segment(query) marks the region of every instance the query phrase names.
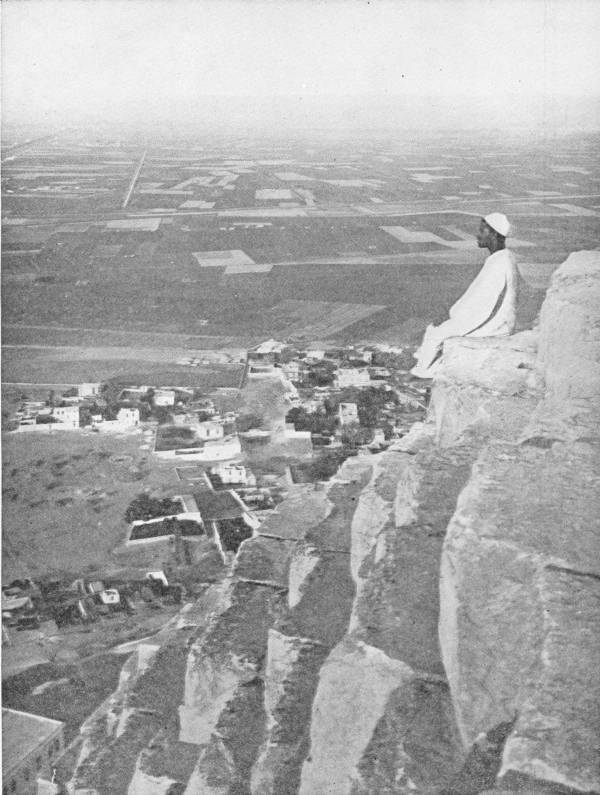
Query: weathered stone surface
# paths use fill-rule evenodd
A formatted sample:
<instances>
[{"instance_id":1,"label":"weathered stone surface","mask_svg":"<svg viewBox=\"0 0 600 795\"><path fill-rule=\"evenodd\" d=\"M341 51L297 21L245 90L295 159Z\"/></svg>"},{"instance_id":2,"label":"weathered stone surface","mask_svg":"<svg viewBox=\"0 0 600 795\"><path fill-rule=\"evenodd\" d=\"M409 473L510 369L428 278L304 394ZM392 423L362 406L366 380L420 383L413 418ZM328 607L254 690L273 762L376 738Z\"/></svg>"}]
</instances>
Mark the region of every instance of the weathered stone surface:
<instances>
[{"instance_id":1,"label":"weathered stone surface","mask_svg":"<svg viewBox=\"0 0 600 795\"><path fill-rule=\"evenodd\" d=\"M199 642L193 645L189 652L185 682L184 701L179 710L181 728L180 741L202 745L208 742L223 711L234 696L239 684L253 680L261 668L267 641L268 629L275 619L278 604L281 599L273 588L236 581L231 587L231 604L219 617Z\"/></svg>"},{"instance_id":2,"label":"weathered stone surface","mask_svg":"<svg viewBox=\"0 0 600 795\"><path fill-rule=\"evenodd\" d=\"M573 255L557 272L540 316L538 373L546 389L529 423L514 437L514 427L500 437L483 450L460 497L446 537L441 568L440 642L463 742L467 748L482 734L501 724L515 722L504 749L500 778L509 790L533 792L600 792L600 770L596 745L599 732L597 674L599 654L596 638L599 604L600 462L598 432L600 416L600 281L600 253Z\"/></svg>"},{"instance_id":3,"label":"weathered stone surface","mask_svg":"<svg viewBox=\"0 0 600 795\"><path fill-rule=\"evenodd\" d=\"M310 755L303 766L299 793L303 795L326 793L341 795L351 792L358 775L357 769L378 722L384 713L390 695L399 687L412 681L414 675L411 669L401 661L389 659L381 650L345 638L333 651L322 668L318 687L313 706L310 735Z\"/></svg>"},{"instance_id":4,"label":"weathered stone surface","mask_svg":"<svg viewBox=\"0 0 600 795\"><path fill-rule=\"evenodd\" d=\"M268 654L265 675L265 709L267 716L267 728L266 741L252 771L251 788L256 795L280 795L297 792L301 764L307 752L311 707L318 679L318 672L329 650L320 643L304 638L286 636L272 629L269 634Z\"/></svg>"},{"instance_id":5,"label":"weathered stone surface","mask_svg":"<svg viewBox=\"0 0 600 795\"><path fill-rule=\"evenodd\" d=\"M307 579L317 564L320 558L318 550L312 546L303 544L294 550L291 557L288 578L288 605L291 609L296 606L302 597L304 583Z\"/></svg>"},{"instance_id":6,"label":"weathered stone surface","mask_svg":"<svg viewBox=\"0 0 600 795\"><path fill-rule=\"evenodd\" d=\"M443 675L437 629L439 610L439 563L446 526L454 510L456 498L469 476L474 452L470 445L450 450L424 449L416 455L382 454L386 463L385 476L380 475L374 486L383 502L388 506L387 521L377 537L377 543L365 558L359 572L356 597L349 629L356 637L383 650L389 656L403 661L416 670Z\"/></svg>"},{"instance_id":7,"label":"weathered stone surface","mask_svg":"<svg viewBox=\"0 0 600 795\"><path fill-rule=\"evenodd\" d=\"M302 539L309 529L317 525L326 518L332 507L325 490L317 491L311 483L300 486L296 486L289 496L281 503L277 507L276 511L259 527L258 534L269 535L292 539Z\"/></svg>"},{"instance_id":8,"label":"weathered stone surface","mask_svg":"<svg viewBox=\"0 0 600 795\"><path fill-rule=\"evenodd\" d=\"M539 356L536 367L543 377L546 385L547 398L561 404L560 412L571 411L564 403L573 400L579 403L590 400L597 410L600 404L600 326L598 322L600 299L600 251L582 251L571 254L556 272L540 314Z\"/></svg>"},{"instance_id":9,"label":"weathered stone surface","mask_svg":"<svg viewBox=\"0 0 600 795\"><path fill-rule=\"evenodd\" d=\"M532 330L505 337L457 337L448 339L444 345L442 364L439 378L465 384L475 385L503 394L515 394L521 392L526 385L528 374L534 367L537 348L538 334Z\"/></svg>"},{"instance_id":10,"label":"weathered stone surface","mask_svg":"<svg viewBox=\"0 0 600 795\"><path fill-rule=\"evenodd\" d=\"M597 630L600 625L600 578L578 574L548 565L539 579L540 594L544 607L544 641L541 654L543 666L540 677L530 685L531 693L521 706L514 730L506 744L500 777L516 772L541 780L551 781L586 792L600 789L600 762L597 743L600 736L600 677L592 666L600 660L600 639Z\"/></svg>"},{"instance_id":11,"label":"weathered stone surface","mask_svg":"<svg viewBox=\"0 0 600 795\"><path fill-rule=\"evenodd\" d=\"M273 584L273 586L287 589L289 561L296 542L292 540L268 537L259 535L244 541L238 551L233 569L233 575L239 579Z\"/></svg>"},{"instance_id":12,"label":"weathered stone surface","mask_svg":"<svg viewBox=\"0 0 600 795\"><path fill-rule=\"evenodd\" d=\"M416 679L392 692L383 715L376 725L369 743L359 763L357 780L352 787L352 795L374 795L378 793L401 793L405 795L437 795L450 780L463 761L463 754L457 734L451 699L446 682Z\"/></svg>"},{"instance_id":13,"label":"weathered stone surface","mask_svg":"<svg viewBox=\"0 0 600 795\"><path fill-rule=\"evenodd\" d=\"M431 410L436 426L436 439L441 446L448 446L456 443L467 430L475 431L482 436L498 438L515 438L528 420L537 402L533 372L535 358L536 332L523 332L514 336L502 338L452 338L446 342L439 372L432 387Z\"/></svg>"},{"instance_id":14,"label":"weathered stone surface","mask_svg":"<svg viewBox=\"0 0 600 795\"><path fill-rule=\"evenodd\" d=\"M198 763L189 779L183 795L229 795L230 787L237 777L233 761L224 744L215 738L214 744L203 750Z\"/></svg>"},{"instance_id":15,"label":"weathered stone surface","mask_svg":"<svg viewBox=\"0 0 600 795\"><path fill-rule=\"evenodd\" d=\"M127 791L127 795L167 795L170 788L177 781L161 776L162 777L151 776L144 772L139 762Z\"/></svg>"},{"instance_id":16,"label":"weathered stone surface","mask_svg":"<svg viewBox=\"0 0 600 795\"><path fill-rule=\"evenodd\" d=\"M177 737L177 719L176 706L182 697L186 657L185 644L176 637L168 640L154 653L149 654L143 661L141 671L130 665L125 667L119 690L110 700L113 705L120 695L120 715L112 714L112 721L105 721L111 713L105 708L98 711L99 720L94 727L94 736L90 738L86 756L80 759L75 771L72 783L76 789L87 787L97 790L100 795L126 795L130 782L147 771L141 770L145 761L143 752L161 736ZM163 778L162 774L149 771L150 780ZM182 772L186 779L191 770L184 767Z\"/></svg>"}]
</instances>

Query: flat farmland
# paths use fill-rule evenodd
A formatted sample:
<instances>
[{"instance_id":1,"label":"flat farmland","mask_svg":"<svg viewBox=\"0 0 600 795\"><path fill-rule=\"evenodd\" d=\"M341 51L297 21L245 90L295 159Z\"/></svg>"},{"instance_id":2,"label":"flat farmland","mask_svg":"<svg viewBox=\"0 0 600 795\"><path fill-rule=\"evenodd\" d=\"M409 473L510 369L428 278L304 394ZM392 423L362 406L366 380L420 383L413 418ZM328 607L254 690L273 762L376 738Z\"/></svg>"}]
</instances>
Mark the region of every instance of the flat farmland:
<instances>
[{"instance_id":1,"label":"flat farmland","mask_svg":"<svg viewBox=\"0 0 600 795\"><path fill-rule=\"evenodd\" d=\"M218 356L224 360L238 361L242 352L247 348L247 340L233 337L217 337L209 335L190 335L183 333L141 331L118 329L71 327L31 325L7 325L3 327L3 345L38 346L42 345L59 346L79 346L96 347L100 345L112 347L130 347L134 349L147 349L158 350L163 349L171 358L185 355L189 356L191 351L226 349Z\"/></svg>"},{"instance_id":2,"label":"flat farmland","mask_svg":"<svg viewBox=\"0 0 600 795\"><path fill-rule=\"evenodd\" d=\"M20 252L9 259L3 294L4 323L9 326L34 324L86 329L80 341L64 337L4 337L7 344L204 348L245 347L261 337L298 335L305 321L309 331L347 336L367 328L373 335L398 324L440 320L475 275L486 254L472 246L481 214L494 210L506 212L512 223L525 273L534 273L535 286L545 286L550 270L574 249L596 247L600 199L597 137L583 135L544 147L516 139L462 135L458 138L430 135L418 140L372 139L367 140L219 141L197 138L157 141L150 147L126 213L120 207L143 148L137 140L123 141L121 145L68 133L17 153L3 168L5 250ZM325 323L325 318L294 313L289 301L356 305ZM116 329L143 335L177 334L182 340L119 338ZM264 206L291 196L297 208ZM234 262L225 252L244 252L244 262ZM111 371L114 357L97 357ZM382 227L404 230L396 238ZM364 305L388 308L363 313ZM198 262L201 251L212 256Z\"/></svg>"},{"instance_id":3,"label":"flat farmland","mask_svg":"<svg viewBox=\"0 0 600 795\"><path fill-rule=\"evenodd\" d=\"M288 299L274 306L269 313L273 326L276 331L279 324L285 329L285 335L289 337L296 337L301 336L307 339L326 338L334 335L342 329L386 308L382 305L369 305L354 303L349 304L337 302L309 301L301 301Z\"/></svg>"},{"instance_id":4,"label":"flat farmland","mask_svg":"<svg viewBox=\"0 0 600 795\"><path fill-rule=\"evenodd\" d=\"M238 387L242 375L243 364L212 364L208 366L190 367L176 364L178 355L189 355L189 351L172 349L128 348L56 346L17 346L4 346L2 361L2 383L70 383L95 382L117 377L133 382L166 384L192 387L207 391L220 387Z\"/></svg>"}]
</instances>

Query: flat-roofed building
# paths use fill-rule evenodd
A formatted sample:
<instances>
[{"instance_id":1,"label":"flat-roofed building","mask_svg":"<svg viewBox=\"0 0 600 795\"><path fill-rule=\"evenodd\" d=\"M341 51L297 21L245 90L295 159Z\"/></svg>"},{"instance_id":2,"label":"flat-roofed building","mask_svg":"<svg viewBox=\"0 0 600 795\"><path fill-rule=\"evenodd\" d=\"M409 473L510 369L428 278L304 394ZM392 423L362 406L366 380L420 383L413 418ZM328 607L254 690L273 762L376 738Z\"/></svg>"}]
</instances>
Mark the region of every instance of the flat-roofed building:
<instances>
[{"instance_id":1,"label":"flat-roofed building","mask_svg":"<svg viewBox=\"0 0 600 795\"><path fill-rule=\"evenodd\" d=\"M208 420L198 423L195 427L197 437L202 440L221 440L224 436L224 430L222 425L213 421Z\"/></svg>"},{"instance_id":2,"label":"flat-roofed building","mask_svg":"<svg viewBox=\"0 0 600 795\"><path fill-rule=\"evenodd\" d=\"M341 402L338 407L338 416L340 425L358 424L359 422L358 411L357 404L352 402Z\"/></svg>"},{"instance_id":3,"label":"flat-roofed building","mask_svg":"<svg viewBox=\"0 0 600 795\"><path fill-rule=\"evenodd\" d=\"M156 389L154 393L154 398L153 398L155 406L174 406L176 397L174 390L164 389Z\"/></svg>"},{"instance_id":4,"label":"flat-roofed building","mask_svg":"<svg viewBox=\"0 0 600 795\"><path fill-rule=\"evenodd\" d=\"M55 765L64 752L63 722L50 719L30 713L2 708L2 771L3 795L33 795L38 793L38 778L47 785L51 782Z\"/></svg>"},{"instance_id":5,"label":"flat-roofed building","mask_svg":"<svg viewBox=\"0 0 600 795\"><path fill-rule=\"evenodd\" d=\"M368 386L370 383L370 376L367 369L347 368L341 368L336 371L334 385L338 388L357 387Z\"/></svg>"},{"instance_id":6,"label":"flat-roofed building","mask_svg":"<svg viewBox=\"0 0 600 795\"><path fill-rule=\"evenodd\" d=\"M64 406L54 407L52 411L52 415L58 424L62 425L61 430L66 428L71 429L78 429L80 426L79 406Z\"/></svg>"}]
</instances>

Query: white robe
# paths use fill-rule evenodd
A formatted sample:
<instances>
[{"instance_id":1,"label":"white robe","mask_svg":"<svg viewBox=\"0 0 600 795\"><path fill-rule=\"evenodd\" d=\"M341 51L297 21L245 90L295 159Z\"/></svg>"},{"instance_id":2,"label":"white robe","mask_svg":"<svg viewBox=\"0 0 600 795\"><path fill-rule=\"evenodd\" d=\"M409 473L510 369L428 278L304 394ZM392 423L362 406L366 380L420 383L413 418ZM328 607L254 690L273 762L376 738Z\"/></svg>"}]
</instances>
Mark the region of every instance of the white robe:
<instances>
[{"instance_id":1,"label":"white robe","mask_svg":"<svg viewBox=\"0 0 600 795\"><path fill-rule=\"evenodd\" d=\"M419 377L432 377L437 367L438 361L437 356L443 342L450 337L463 336L484 337L509 335L513 332L516 320L517 269L514 254L507 249L502 249L490 255L486 260L481 270L461 298L451 307L448 320L437 327L430 325L426 330L422 344L414 354L418 362L410 372Z\"/></svg>"}]
</instances>

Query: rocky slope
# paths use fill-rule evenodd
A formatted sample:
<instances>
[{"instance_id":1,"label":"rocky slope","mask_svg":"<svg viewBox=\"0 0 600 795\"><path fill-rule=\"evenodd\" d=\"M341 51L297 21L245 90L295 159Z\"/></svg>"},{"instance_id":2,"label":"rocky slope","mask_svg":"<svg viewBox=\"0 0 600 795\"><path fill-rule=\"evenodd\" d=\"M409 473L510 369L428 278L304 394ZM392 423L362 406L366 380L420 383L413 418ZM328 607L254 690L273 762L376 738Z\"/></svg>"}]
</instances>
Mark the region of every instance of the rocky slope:
<instances>
[{"instance_id":1,"label":"rocky slope","mask_svg":"<svg viewBox=\"0 0 600 795\"><path fill-rule=\"evenodd\" d=\"M171 793L223 795L377 795L382 792L463 795L488 792L564 793L600 791L594 747L594 616L599 600L596 548L600 373L600 256L583 252L573 256L558 270L543 307L539 328L504 339L452 340L447 346L441 373L434 386L429 419L384 453L349 459L326 488L300 487L239 551L229 578L209 591L130 660L119 690L85 727L86 742L71 788L95 788L101 795Z\"/></svg>"}]
</instances>

